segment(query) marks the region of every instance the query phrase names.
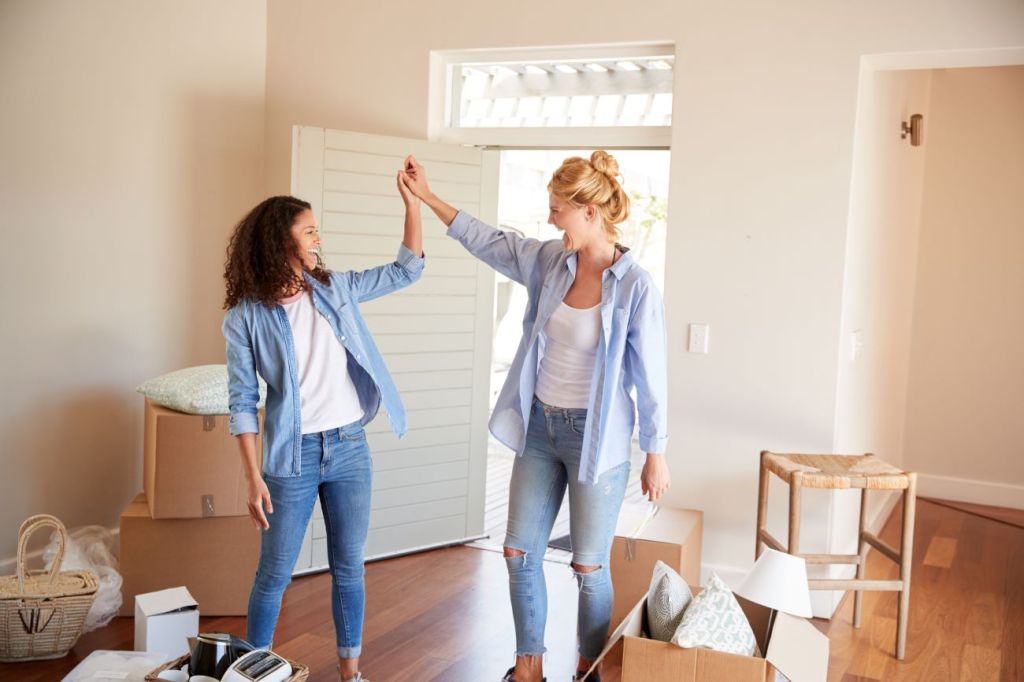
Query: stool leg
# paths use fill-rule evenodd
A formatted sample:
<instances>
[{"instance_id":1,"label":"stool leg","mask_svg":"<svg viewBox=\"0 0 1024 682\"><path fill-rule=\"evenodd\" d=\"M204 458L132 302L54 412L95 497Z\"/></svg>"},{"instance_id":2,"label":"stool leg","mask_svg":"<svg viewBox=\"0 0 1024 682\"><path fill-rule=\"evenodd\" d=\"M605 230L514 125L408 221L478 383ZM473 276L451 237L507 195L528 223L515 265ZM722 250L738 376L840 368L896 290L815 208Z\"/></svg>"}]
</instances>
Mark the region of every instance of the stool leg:
<instances>
[{"instance_id":1,"label":"stool leg","mask_svg":"<svg viewBox=\"0 0 1024 682\"><path fill-rule=\"evenodd\" d=\"M858 532L858 554L860 558L856 571L856 579L860 580L864 578L866 568L865 564L866 558L864 535L865 531L867 511L867 487L861 490L860 510ZM861 623L863 600L863 590L855 589L854 599L853 622L853 628L859 628Z\"/></svg>"},{"instance_id":2,"label":"stool leg","mask_svg":"<svg viewBox=\"0 0 1024 682\"><path fill-rule=\"evenodd\" d=\"M902 526L902 536L900 552L900 578L902 585L899 597L897 630L896 657L900 660L904 660L908 617L912 560L913 539L916 503L916 473L907 472L908 486L904 493L904 498Z\"/></svg>"},{"instance_id":3,"label":"stool leg","mask_svg":"<svg viewBox=\"0 0 1024 682\"><path fill-rule=\"evenodd\" d=\"M759 482L757 506L757 516L755 546L755 560L759 557L762 551L761 531L765 528L767 511L768 483L768 473L764 461L768 451L761 451L760 456Z\"/></svg>"},{"instance_id":4,"label":"stool leg","mask_svg":"<svg viewBox=\"0 0 1024 682\"><path fill-rule=\"evenodd\" d=\"M795 472L791 475L790 486L789 515L788 542L788 553L794 555L799 555L800 500L800 493L802 485L802 472Z\"/></svg>"}]
</instances>

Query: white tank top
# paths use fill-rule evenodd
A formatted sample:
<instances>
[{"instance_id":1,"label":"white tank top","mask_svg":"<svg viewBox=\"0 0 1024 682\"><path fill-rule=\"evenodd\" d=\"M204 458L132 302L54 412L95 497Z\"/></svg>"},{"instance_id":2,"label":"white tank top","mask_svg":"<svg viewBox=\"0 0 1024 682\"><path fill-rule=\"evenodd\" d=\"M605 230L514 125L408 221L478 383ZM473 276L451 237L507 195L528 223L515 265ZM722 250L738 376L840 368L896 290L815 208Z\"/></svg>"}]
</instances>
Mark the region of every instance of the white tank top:
<instances>
[{"instance_id":1,"label":"white tank top","mask_svg":"<svg viewBox=\"0 0 1024 682\"><path fill-rule=\"evenodd\" d=\"M292 331L298 378L301 409L301 429L303 434L316 433L336 428L361 419L364 415L357 392L348 370L348 355L329 323L316 309L309 293L304 291L290 298L279 300L287 315Z\"/></svg>"},{"instance_id":2,"label":"white tank top","mask_svg":"<svg viewBox=\"0 0 1024 682\"><path fill-rule=\"evenodd\" d=\"M573 308L563 301L552 315L542 331L544 351L539 368L535 391L538 398L549 405L566 408L587 408L589 403L590 384L601 334L601 321L600 304L584 309Z\"/></svg>"}]
</instances>

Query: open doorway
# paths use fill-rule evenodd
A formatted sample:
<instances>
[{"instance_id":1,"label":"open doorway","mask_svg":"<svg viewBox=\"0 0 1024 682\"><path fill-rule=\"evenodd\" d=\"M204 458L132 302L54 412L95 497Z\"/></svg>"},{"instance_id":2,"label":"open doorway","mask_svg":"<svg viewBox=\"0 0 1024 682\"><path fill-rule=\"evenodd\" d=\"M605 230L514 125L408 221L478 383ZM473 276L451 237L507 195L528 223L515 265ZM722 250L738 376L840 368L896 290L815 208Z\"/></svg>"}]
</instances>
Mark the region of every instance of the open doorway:
<instances>
[{"instance_id":1,"label":"open doorway","mask_svg":"<svg viewBox=\"0 0 1024 682\"><path fill-rule=\"evenodd\" d=\"M659 289L663 291L670 152L664 149L611 150L619 163L624 185L631 199L630 218L621 227L621 243L629 248L639 264L651 273ZM573 156L589 157L593 149L555 150L501 150L498 199L498 221L500 228L541 240L560 239L560 233L548 222L548 198L547 185L552 173L564 159ZM521 338L527 295L525 288L498 274L495 280L495 306L489 406L492 410ZM485 530L488 537L475 543L481 547L501 552L508 512L508 488L515 454L491 436L488 442ZM643 501L639 480L643 456L634 435L630 481L626 496L627 503ZM551 538L556 539L569 534L567 497L555 522ZM568 564L572 554L564 549L549 548L547 559Z\"/></svg>"}]
</instances>

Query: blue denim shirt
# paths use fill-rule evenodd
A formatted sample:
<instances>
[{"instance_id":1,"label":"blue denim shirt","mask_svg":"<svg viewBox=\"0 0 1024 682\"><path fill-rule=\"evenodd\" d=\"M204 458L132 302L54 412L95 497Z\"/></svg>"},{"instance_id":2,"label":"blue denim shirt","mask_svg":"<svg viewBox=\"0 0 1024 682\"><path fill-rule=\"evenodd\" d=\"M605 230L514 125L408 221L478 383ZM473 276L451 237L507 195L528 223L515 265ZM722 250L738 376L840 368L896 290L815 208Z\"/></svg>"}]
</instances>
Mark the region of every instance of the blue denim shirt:
<instances>
[{"instance_id":1,"label":"blue denim shirt","mask_svg":"<svg viewBox=\"0 0 1024 682\"><path fill-rule=\"evenodd\" d=\"M293 337L286 313L279 304L269 308L258 301L244 300L226 312L222 327L225 339L229 386L229 430L232 435L258 432L257 411L258 392L257 373L267 382L267 391L263 446L263 472L273 476L298 476L301 472L301 409ZM398 391L357 306L361 302L371 300L412 284L421 276L425 261L402 244L395 262L360 272L330 272L330 286L325 286L307 274L306 281L311 288L314 307L327 319L339 341L347 350L348 368L364 412L363 425L373 420L382 402L394 433L401 439L406 430L406 416Z\"/></svg>"},{"instance_id":2,"label":"blue denim shirt","mask_svg":"<svg viewBox=\"0 0 1024 682\"><path fill-rule=\"evenodd\" d=\"M667 351L663 301L650 275L626 252L603 275L601 306L602 333L591 383L578 480L593 484L603 472L629 460L635 417L639 415L639 447L649 453L664 453L667 445ZM538 241L495 229L460 210L449 227L448 235L458 240L469 252L501 273L526 287L528 298L521 341L488 425L494 437L521 455L525 447L527 426L540 362L544 354L542 330L567 293L576 276L577 254L566 250L561 240ZM635 388L636 404L631 393Z\"/></svg>"}]
</instances>

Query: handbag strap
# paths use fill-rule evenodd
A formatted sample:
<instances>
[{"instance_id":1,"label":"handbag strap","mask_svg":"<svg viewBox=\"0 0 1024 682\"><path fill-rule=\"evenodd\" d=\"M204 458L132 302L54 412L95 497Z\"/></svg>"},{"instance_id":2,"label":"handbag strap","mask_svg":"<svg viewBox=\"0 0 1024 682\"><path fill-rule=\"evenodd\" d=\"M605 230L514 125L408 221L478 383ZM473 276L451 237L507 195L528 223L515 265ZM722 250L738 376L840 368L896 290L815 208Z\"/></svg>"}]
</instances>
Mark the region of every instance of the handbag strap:
<instances>
[{"instance_id":1,"label":"handbag strap","mask_svg":"<svg viewBox=\"0 0 1024 682\"><path fill-rule=\"evenodd\" d=\"M57 531L58 535L57 551L49 570L42 573L48 574L48 583L52 584L60 570L63 560L67 538L66 528L58 518L47 514L39 514L30 517L24 521L19 530L19 542L17 558L17 575L20 594L25 594L25 581L29 572L26 565L27 561L27 549L28 541L35 532L45 527L52 527Z\"/></svg>"}]
</instances>

